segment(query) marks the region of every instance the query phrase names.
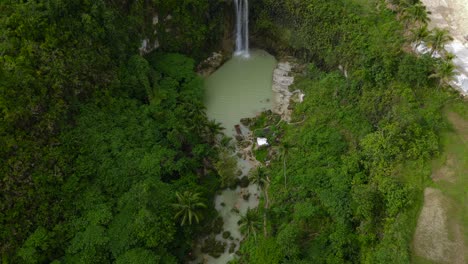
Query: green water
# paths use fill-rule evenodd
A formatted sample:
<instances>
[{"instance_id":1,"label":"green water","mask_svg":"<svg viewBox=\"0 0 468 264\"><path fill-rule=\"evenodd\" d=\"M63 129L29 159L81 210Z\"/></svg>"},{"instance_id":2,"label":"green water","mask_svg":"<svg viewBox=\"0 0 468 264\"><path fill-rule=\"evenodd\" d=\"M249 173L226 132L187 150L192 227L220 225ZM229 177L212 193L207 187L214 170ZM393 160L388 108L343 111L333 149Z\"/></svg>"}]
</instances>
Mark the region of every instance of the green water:
<instances>
[{"instance_id":1,"label":"green water","mask_svg":"<svg viewBox=\"0 0 468 264\"><path fill-rule=\"evenodd\" d=\"M234 57L225 64L209 77L205 80L205 105L207 109L207 114L210 119L214 119L222 124L226 129L228 136L234 129L234 125L239 124L240 119L246 117L253 117L257 114L263 111L271 108L272 100L272 77L274 68L276 64L275 58L266 52L261 50L251 51L250 58Z\"/></svg>"}]
</instances>

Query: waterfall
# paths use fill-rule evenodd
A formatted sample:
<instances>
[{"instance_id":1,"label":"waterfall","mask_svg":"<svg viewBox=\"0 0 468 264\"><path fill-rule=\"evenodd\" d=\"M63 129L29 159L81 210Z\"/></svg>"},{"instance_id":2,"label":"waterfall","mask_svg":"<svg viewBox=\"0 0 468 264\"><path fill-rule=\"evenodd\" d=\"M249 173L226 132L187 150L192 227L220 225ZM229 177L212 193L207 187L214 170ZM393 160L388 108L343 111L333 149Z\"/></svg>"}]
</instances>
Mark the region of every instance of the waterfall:
<instances>
[{"instance_id":1,"label":"waterfall","mask_svg":"<svg viewBox=\"0 0 468 264\"><path fill-rule=\"evenodd\" d=\"M249 57L249 11L248 0L234 0L236 11L236 30L235 32L236 36L236 40L235 55L238 56Z\"/></svg>"}]
</instances>

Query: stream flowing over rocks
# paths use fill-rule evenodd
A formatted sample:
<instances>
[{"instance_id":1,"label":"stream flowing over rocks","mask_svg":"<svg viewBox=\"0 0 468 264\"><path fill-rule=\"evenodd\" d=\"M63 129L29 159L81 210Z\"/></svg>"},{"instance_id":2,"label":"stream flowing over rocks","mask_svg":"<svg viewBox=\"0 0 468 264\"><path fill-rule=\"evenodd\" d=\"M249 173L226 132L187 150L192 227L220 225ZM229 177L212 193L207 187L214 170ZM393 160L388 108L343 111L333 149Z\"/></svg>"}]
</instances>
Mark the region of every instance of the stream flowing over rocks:
<instances>
[{"instance_id":1,"label":"stream flowing over rocks","mask_svg":"<svg viewBox=\"0 0 468 264\"><path fill-rule=\"evenodd\" d=\"M262 193L257 184L250 183L248 179L250 172L263 165L254 157L254 151L258 148L270 148L265 139L256 137L253 132L249 130L252 120L263 112L268 111L279 115L283 121L290 122L292 111L291 102L302 102L304 95L301 90L289 91L290 86L295 82L292 74L295 64L287 61L277 63L273 57L264 51L255 50L250 53L250 57L235 56L222 65L224 59L221 53L215 53L199 65L198 73L203 76L207 76L205 83L205 101L208 117L222 123L225 128L225 135L234 137L235 148L229 155L237 159L237 183L219 192L214 199L215 207L221 220L218 227L209 235L200 239L198 244L194 249L195 260L191 263L197 264L201 263L224 264L235 259L241 243L244 238L239 222L249 209L254 209L258 207ZM214 69L218 70L210 74Z\"/></svg>"},{"instance_id":2,"label":"stream flowing over rocks","mask_svg":"<svg viewBox=\"0 0 468 264\"><path fill-rule=\"evenodd\" d=\"M235 156L237 157L238 178L238 183L235 187L228 188L219 193L215 198L215 207L223 221L222 229L220 233L203 238L195 250L198 259L190 263L224 264L236 258L236 253L239 249L244 236L240 231L239 222L241 216L246 214L249 209L253 209L258 208L261 192L257 184L252 184L245 180L249 175L251 171L260 165L253 155L254 139L252 132L242 125L240 125L241 133L241 139L236 142ZM211 249L210 244L216 244L218 248L225 249L221 252L206 252L206 248Z\"/></svg>"}]
</instances>

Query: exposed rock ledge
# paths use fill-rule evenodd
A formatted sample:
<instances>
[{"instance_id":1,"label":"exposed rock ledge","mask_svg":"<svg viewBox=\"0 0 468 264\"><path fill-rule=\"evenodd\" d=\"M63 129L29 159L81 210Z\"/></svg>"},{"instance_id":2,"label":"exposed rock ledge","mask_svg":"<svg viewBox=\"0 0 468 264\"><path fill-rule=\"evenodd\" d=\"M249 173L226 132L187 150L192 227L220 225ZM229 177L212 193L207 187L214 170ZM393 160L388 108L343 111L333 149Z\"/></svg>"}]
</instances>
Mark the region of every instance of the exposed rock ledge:
<instances>
[{"instance_id":1,"label":"exposed rock ledge","mask_svg":"<svg viewBox=\"0 0 468 264\"><path fill-rule=\"evenodd\" d=\"M289 88L294 82L294 76L289 76L291 72L293 66L288 62L279 62L273 74L273 82L272 89L274 93L273 112L281 116L282 119L287 122L290 122L291 118L292 111L290 108L290 101L292 100L295 102L302 102L304 96L303 91L297 90L290 92Z\"/></svg>"}]
</instances>

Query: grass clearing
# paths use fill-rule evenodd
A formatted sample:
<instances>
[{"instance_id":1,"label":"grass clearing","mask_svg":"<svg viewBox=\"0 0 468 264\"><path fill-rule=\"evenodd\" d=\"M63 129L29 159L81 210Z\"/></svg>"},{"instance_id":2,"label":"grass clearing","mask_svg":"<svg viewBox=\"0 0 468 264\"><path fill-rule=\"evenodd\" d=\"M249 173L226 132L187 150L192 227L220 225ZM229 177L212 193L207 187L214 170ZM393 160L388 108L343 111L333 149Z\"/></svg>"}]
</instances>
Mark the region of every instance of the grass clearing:
<instances>
[{"instance_id":1,"label":"grass clearing","mask_svg":"<svg viewBox=\"0 0 468 264\"><path fill-rule=\"evenodd\" d=\"M449 106L446 110L446 116L452 128L442 134L441 141L443 147L441 156L432 163L432 176L433 182L429 183L430 188L426 188L424 205L419 217L414 239L414 250L413 263L464 263L467 258L468 232L468 119L468 104L459 101Z\"/></svg>"}]
</instances>

